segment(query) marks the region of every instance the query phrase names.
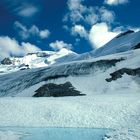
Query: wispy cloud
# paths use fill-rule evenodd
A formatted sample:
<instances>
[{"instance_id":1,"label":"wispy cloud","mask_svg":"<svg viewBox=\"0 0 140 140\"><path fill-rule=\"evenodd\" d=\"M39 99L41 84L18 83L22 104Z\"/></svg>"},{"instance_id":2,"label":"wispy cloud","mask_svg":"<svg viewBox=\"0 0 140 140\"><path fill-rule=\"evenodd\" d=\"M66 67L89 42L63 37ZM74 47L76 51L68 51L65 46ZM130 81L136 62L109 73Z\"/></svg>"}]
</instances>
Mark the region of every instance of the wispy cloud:
<instances>
[{"instance_id":1,"label":"wispy cloud","mask_svg":"<svg viewBox=\"0 0 140 140\"><path fill-rule=\"evenodd\" d=\"M107 10L105 7L101 7L99 10L99 14L102 22L113 23L115 19L115 13L112 11Z\"/></svg>"},{"instance_id":2,"label":"wispy cloud","mask_svg":"<svg viewBox=\"0 0 140 140\"><path fill-rule=\"evenodd\" d=\"M60 41L56 40L56 41L49 44L49 45L53 50L57 51L62 49L63 48L71 49L72 48L72 44L68 44L63 41Z\"/></svg>"},{"instance_id":3,"label":"wispy cloud","mask_svg":"<svg viewBox=\"0 0 140 140\"><path fill-rule=\"evenodd\" d=\"M9 9L10 9L12 13L16 15L24 18L28 18L28 19L36 15L40 10L40 9L36 2L35 1L23 0L4 0L4 1Z\"/></svg>"},{"instance_id":4,"label":"wispy cloud","mask_svg":"<svg viewBox=\"0 0 140 140\"><path fill-rule=\"evenodd\" d=\"M17 21L16 21L14 25L20 37L24 40L25 40L31 37L35 37L35 36L40 38L41 39L45 39L49 37L50 33L50 31L48 29L40 30L37 26L33 25L28 29L26 26Z\"/></svg>"},{"instance_id":5,"label":"wispy cloud","mask_svg":"<svg viewBox=\"0 0 140 140\"><path fill-rule=\"evenodd\" d=\"M83 27L85 26L80 25L77 25L73 26L71 31L72 35L77 36L78 35L83 38L87 39L88 35L88 34L85 28Z\"/></svg>"},{"instance_id":6,"label":"wispy cloud","mask_svg":"<svg viewBox=\"0 0 140 140\"><path fill-rule=\"evenodd\" d=\"M91 6L87 6L84 4L84 0L68 0L68 10L69 10L67 14L64 16L63 20L65 23L70 21L73 23L71 24L76 24L80 22L83 22L90 25L96 24L96 23L100 21L104 22L102 21L108 22L110 23L114 21L115 17L115 13L113 11L109 10L102 6L103 7L99 7L95 6L96 7Z\"/></svg>"},{"instance_id":7,"label":"wispy cloud","mask_svg":"<svg viewBox=\"0 0 140 140\"><path fill-rule=\"evenodd\" d=\"M19 7L15 10L16 14L23 17L30 17L35 15L39 10L37 7L38 6L30 5L24 4L26 5L23 5Z\"/></svg>"},{"instance_id":8,"label":"wispy cloud","mask_svg":"<svg viewBox=\"0 0 140 140\"><path fill-rule=\"evenodd\" d=\"M50 31L47 29L43 30L42 29L39 33L40 38L43 39L48 38L50 34Z\"/></svg>"},{"instance_id":9,"label":"wispy cloud","mask_svg":"<svg viewBox=\"0 0 140 140\"><path fill-rule=\"evenodd\" d=\"M114 5L125 4L129 2L129 0L105 0L105 3L109 5Z\"/></svg>"}]
</instances>

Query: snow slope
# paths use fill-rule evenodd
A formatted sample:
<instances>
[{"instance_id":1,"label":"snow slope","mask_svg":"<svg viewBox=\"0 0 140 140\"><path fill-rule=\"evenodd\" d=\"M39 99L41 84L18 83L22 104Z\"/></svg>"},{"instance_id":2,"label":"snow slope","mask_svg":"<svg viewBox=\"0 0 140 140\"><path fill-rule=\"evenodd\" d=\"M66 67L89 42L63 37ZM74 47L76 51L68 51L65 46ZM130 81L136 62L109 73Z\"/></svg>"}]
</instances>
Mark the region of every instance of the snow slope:
<instances>
[{"instance_id":1,"label":"snow slope","mask_svg":"<svg viewBox=\"0 0 140 140\"><path fill-rule=\"evenodd\" d=\"M94 50L90 52L82 54L81 55L76 57L75 59L77 60L81 60L87 58L91 58L91 57L95 58L98 57L112 54L119 53L134 49L135 46L140 43L140 31L134 32L130 32L128 31L124 33L121 33L116 37L100 48Z\"/></svg>"},{"instance_id":2,"label":"snow slope","mask_svg":"<svg viewBox=\"0 0 140 140\"><path fill-rule=\"evenodd\" d=\"M131 69L140 68L140 49L132 50L131 48L135 46L139 41L139 32L136 33L126 34L122 40L122 36L114 39L116 43L112 43L108 49L106 45L102 48L100 52L103 56L91 59L61 63L64 59L62 58L58 61L53 59L57 64L41 68L30 69L16 72L0 76L0 122L0 126L15 126L38 127L77 127L100 128L110 128L115 130L104 137L105 140L115 140L122 139L139 140L140 136L139 131L140 133L140 93L140 74L134 75L123 74L117 79L107 83L107 78L110 78L110 74L124 68L129 68ZM71 97L45 98L32 98L37 90L43 85L53 83L59 85L67 82L70 82L75 89L86 95L86 96ZM117 47L120 48L123 41L124 41L124 50L120 49L116 54ZM67 60L73 60L70 55ZM131 43L127 43L128 38Z\"/></svg>"},{"instance_id":3,"label":"snow slope","mask_svg":"<svg viewBox=\"0 0 140 140\"><path fill-rule=\"evenodd\" d=\"M140 94L139 77L125 75L121 78L109 83L104 79L108 78L110 73L124 67L127 67L135 68L139 67L140 59L140 50L135 50L127 52L103 57L91 60L85 61L79 61L71 63L63 64L46 68L42 68L30 70L21 71L1 76L0 75L0 80L5 82L1 82L0 89L1 96L16 96L16 98L7 97L0 99L0 113L1 111L0 120L0 124L3 126L31 126L66 127L82 127L105 128L132 128L140 124L138 115L139 117L140 100L139 102ZM24 98L26 97L30 97L35 94L35 90L45 83L64 83L69 80L75 88L81 92L86 94L86 96L79 97L47 98ZM63 74L70 75L64 78L50 79L49 78L57 75L61 75ZM119 61L113 66L112 60L117 59L119 60L121 57L126 59ZM12 108L15 110L11 112ZM130 65L128 66L128 61Z\"/></svg>"},{"instance_id":4,"label":"snow slope","mask_svg":"<svg viewBox=\"0 0 140 140\"><path fill-rule=\"evenodd\" d=\"M127 88L123 88L127 90L135 91L138 89L139 85L135 77L127 76L124 75L126 82L123 82L123 78L116 81L112 81L111 83L108 83L105 79L110 77L110 73L111 73L118 70L122 68L135 68L139 67L140 59L139 54L140 56L140 50L138 49L139 50L134 50L119 54L106 56L94 59L74 62L70 62L65 64L59 64L54 66L28 70L21 71L1 76L0 77L0 81L2 81L0 87L0 96L19 96L23 95L30 96L36 93L34 91L35 91L37 89L42 85L46 83L54 83L58 84L67 82L67 81L71 82L74 87L82 93L89 95L89 94L102 93L106 93L106 92L115 90L119 87L121 92L123 86ZM30 94L27 94L26 95L24 90L26 90L26 93L29 91ZM84 84L85 82L86 80L87 84L86 85ZM34 86L37 87L33 90ZM20 93L24 92L24 94L24 95ZM114 85L115 86L111 86L109 85ZM84 85L86 86L80 86ZM101 87L99 86L102 85ZM120 87L119 86L120 83Z\"/></svg>"},{"instance_id":5,"label":"snow slope","mask_svg":"<svg viewBox=\"0 0 140 140\"><path fill-rule=\"evenodd\" d=\"M97 50L93 51L93 56L97 57L106 55L118 53L127 51L133 49L133 47L137 45L139 42L140 44L140 31L136 32L130 33L120 36L120 35L116 37L102 47Z\"/></svg>"}]
</instances>

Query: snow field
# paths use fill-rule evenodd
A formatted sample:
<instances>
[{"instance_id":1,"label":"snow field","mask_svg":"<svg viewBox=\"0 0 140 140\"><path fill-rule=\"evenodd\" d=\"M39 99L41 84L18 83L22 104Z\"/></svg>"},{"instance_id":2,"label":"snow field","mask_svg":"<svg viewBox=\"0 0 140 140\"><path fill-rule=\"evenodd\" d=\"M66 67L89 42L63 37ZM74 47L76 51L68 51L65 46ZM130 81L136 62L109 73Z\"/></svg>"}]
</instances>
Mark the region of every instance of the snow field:
<instances>
[{"instance_id":1,"label":"snow field","mask_svg":"<svg viewBox=\"0 0 140 140\"><path fill-rule=\"evenodd\" d=\"M140 107L140 103L139 99L140 95L135 93L125 95L127 94L114 95L110 94L106 95L96 95L93 97L84 97L56 98L19 98L17 97L13 98L9 97L0 99L0 113L1 111L0 120L0 126L22 126L44 127L42 126L49 127L79 127L102 128L113 128L128 127L132 127L138 122L134 119L136 118Z\"/></svg>"}]
</instances>

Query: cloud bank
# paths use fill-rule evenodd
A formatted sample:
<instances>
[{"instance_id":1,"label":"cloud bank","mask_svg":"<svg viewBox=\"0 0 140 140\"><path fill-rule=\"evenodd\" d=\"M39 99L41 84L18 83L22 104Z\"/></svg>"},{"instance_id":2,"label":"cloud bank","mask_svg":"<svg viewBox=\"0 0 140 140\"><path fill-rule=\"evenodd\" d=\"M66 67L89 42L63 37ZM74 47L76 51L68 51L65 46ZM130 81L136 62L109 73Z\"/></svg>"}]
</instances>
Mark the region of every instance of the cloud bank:
<instances>
[{"instance_id":1,"label":"cloud bank","mask_svg":"<svg viewBox=\"0 0 140 140\"><path fill-rule=\"evenodd\" d=\"M34 45L27 42L28 43L22 42L21 44L13 38L11 39L10 37L6 36L1 36L0 39L0 60L6 57L14 56L18 56L27 54L28 53L40 51L41 49Z\"/></svg>"}]
</instances>

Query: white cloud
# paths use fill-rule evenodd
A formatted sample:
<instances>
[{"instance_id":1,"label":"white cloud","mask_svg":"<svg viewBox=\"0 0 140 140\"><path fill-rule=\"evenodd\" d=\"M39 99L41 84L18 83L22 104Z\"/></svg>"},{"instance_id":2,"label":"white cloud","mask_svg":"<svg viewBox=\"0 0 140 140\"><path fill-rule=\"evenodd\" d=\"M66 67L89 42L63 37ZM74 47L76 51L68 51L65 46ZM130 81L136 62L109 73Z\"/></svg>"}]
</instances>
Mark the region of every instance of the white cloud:
<instances>
[{"instance_id":1,"label":"white cloud","mask_svg":"<svg viewBox=\"0 0 140 140\"><path fill-rule=\"evenodd\" d=\"M97 18L93 8L91 7L87 7L81 3L85 0L68 0L68 5L69 13L67 13L64 17L63 21L66 22L70 20L73 24L80 22L78 21L83 21L89 24L92 24L96 22Z\"/></svg>"},{"instance_id":2,"label":"white cloud","mask_svg":"<svg viewBox=\"0 0 140 140\"><path fill-rule=\"evenodd\" d=\"M112 39L121 32L117 31L118 32L113 32L109 30L109 26L105 23L104 22L102 23L98 23L92 26L92 27L89 34L89 39L93 46L95 46L97 48L101 47L111 40Z\"/></svg>"},{"instance_id":3,"label":"white cloud","mask_svg":"<svg viewBox=\"0 0 140 140\"><path fill-rule=\"evenodd\" d=\"M93 12L93 9L92 12L86 16L85 17L85 22L91 25L95 24L99 19L99 15L97 13Z\"/></svg>"},{"instance_id":4,"label":"white cloud","mask_svg":"<svg viewBox=\"0 0 140 140\"><path fill-rule=\"evenodd\" d=\"M56 40L56 41L49 44L49 45L53 50L57 51L62 49L63 48L71 49L72 48L72 44L68 44L63 41L60 41Z\"/></svg>"},{"instance_id":5,"label":"white cloud","mask_svg":"<svg viewBox=\"0 0 140 140\"><path fill-rule=\"evenodd\" d=\"M99 10L101 18L101 21L111 23L114 21L115 17L115 16L114 12L108 10L104 7L101 7Z\"/></svg>"},{"instance_id":6,"label":"white cloud","mask_svg":"<svg viewBox=\"0 0 140 140\"><path fill-rule=\"evenodd\" d=\"M16 21L15 23L15 27L18 32L19 35L23 40L29 38L29 34L27 29L26 26L22 25L20 22Z\"/></svg>"},{"instance_id":7,"label":"white cloud","mask_svg":"<svg viewBox=\"0 0 140 140\"><path fill-rule=\"evenodd\" d=\"M30 17L34 15L39 11L37 7L33 5L24 5L20 7L19 7L14 11L18 13L16 14L23 17Z\"/></svg>"},{"instance_id":8,"label":"white cloud","mask_svg":"<svg viewBox=\"0 0 140 140\"><path fill-rule=\"evenodd\" d=\"M50 31L46 29L47 30L44 30L40 31L40 37L43 39L48 38L50 34Z\"/></svg>"},{"instance_id":9,"label":"white cloud","mask_svg":"<svg viewBox=\"0 0 140 140\"><path fill-rule=\"evenodd\" d=\"M110 27L106 24L108 23L103 22L102 23L98 23L92 26L89 32L87 31L86 30L82 25L75 25L72 29L72 34L76 36L79 35L81 37L86 39L90 41L90 42L94 49L95 47L97 48L101 47L111 40L112 39L121 32L122 28L116 28L112 31L110 31Z\"/></svg>"},{"instance_id":10,"label":"white cloud","mask_svg":"<svg viewBox=\"0 0 140 140\"><path fill-rule=\"evenodd\" d=\"M39 30L37 26L33 25L32 26L30 29L27 29L28 33L33 35L34 36L38 36L40 31Z\"/></svg>"},{"instance_id":11,"label":"white cloud","mask_svg":"<svg viewBox=\"0 0 140 140\"><path fill-rule=\"evenodd\" d=\"M24 43L26 42L21 43L21 45L13 38L11 39L10 37L6 36L1 36L0 39L0 59L4 59L2 58L9 57L11 55L17 56L20 55L24 55L30 52L35 52L40 50L41 49L36 46L29 43Z\"/></svg>"},{"instance_id":12,"label":"white cloud","mask_svg":"<svg viewBox=\"0 0 140 140\"><path fill-rule=\"evenodd\" d=\"M124 4L130 2L127 0L105 0L105 3L109 5L115 5Z\"/></svg>"},{"instance_id":13,"label":"white cloud","mask_svg":"<svg viewBox=\"0 0 140 140\"><path fill-rule=\"evenodd\" d=\"M20 53L21 51L20 50L18 42L14 39L12 39L7 36L5 36L7 37L3 36L1 37L0 38L0 58L4 57L8 57L10 54L15 55L21 54Z\"/></svg>"},{"instance_id":14,"label":"white cloud","mask_svg":"<svg viewBox=\"0 0 140 140\"><path fill-rule=\"evenodd\" d=\"M76 10L80 8L80 5L83 0L69 0L68 3L69 9L72 10Z\"/></svg>"},{"instance_id":15,"label":"white cloud","mask_svg":"<svg viewBox=\"0 0 140 140\"><path fill-rule=\"evenodd\" d=\"M84 26L80 25L74 25L76 26L72 27L72 35L78 36L76 35L78 35L83 38L86 38L87 40L88 34L86 30L85 30Z\"/></svg>"},{"instance_id":16,"label":"white cloud","mask_svg":"<svg viewBox=\"0 0 140 140\"><path fill-rule=\"evenodd\" d=\"M36 36L42 39L45 39L49 37L50 33L51 32L47 29L41 30L40 31L38 27L34 25L28 29L27 27L20 23L21 22L16 21L15 24L15 28L18 29L18 33L20 37L24 40L28 39L29 37Z\"/></svg>"},{"instance_id":17,"label":"white cloud","mask_svg":"<svg viewBox=\"0 0 140 140\"><path fill-rule=\"evenodd\" d=\"M111 28L112 23L114 23L115 19L115 14L113 11L109 10L105 7L104 6L100 7L96 6L90 6L85 4L84 1L86 0L68 0L68 12L65 16L63 21L69 25L70 26L66 26L65 24L65 29L68 31L70 31L72 35L82 37L80 38L85 38L90 41L91 45L92 43L93 48L98 48L104 45L112 39L118 34L122 31L122 27L120 27L116 28L111 31L110 26ZM127 0L104 0L106 4L114 5L126 3L129 1ZM91 27L89 30L88 27Z\"/></svg>"},{"instance_id":18,"label":"white cloud","mask_svg":"<svg viewBox=\"0 0 140 140\"><path fill-rule=\"evenodd\" d=\"M101 21L102 22L108 22L110 23L114 21L115 16L114 12L113 12L109 10L104 7L90 6L88 6L83 3L85 1L83 0L68 0L68 8L69 12L65 15L63 20L64 22L68 22L71 21L73 25L78 24L82 21L83 22L90 25L96 24L96 23Z\"/></svg>"},{"instance_id":19,"label":"white cloud","mask_svg":"<svg viewBox=\"0 0 140 140\"><path fill-rule=\"evenodd\" d=\"M41 51L41 49L34 45L28 42L27 43L23 42L21 43L21 47L25 54L34 52Z\"/></svg>"},{"instance_id":20,"label":"white cloud","mask_svg":"<svg viewBox=\"0 0 140 140\"><path fill-rule=\"evenodd\" d=\"M35 0L36 1L30 0L4 0L5 5L7 6L8 10L10 10L10 12L11 12L15 15L19 16L23 18L28 18L25 20L30 20L30 17L31 19L33 15L34 16L38 13L40 12L40 6L39 6L37 1Z\"/></svg>"}]
</instances>

